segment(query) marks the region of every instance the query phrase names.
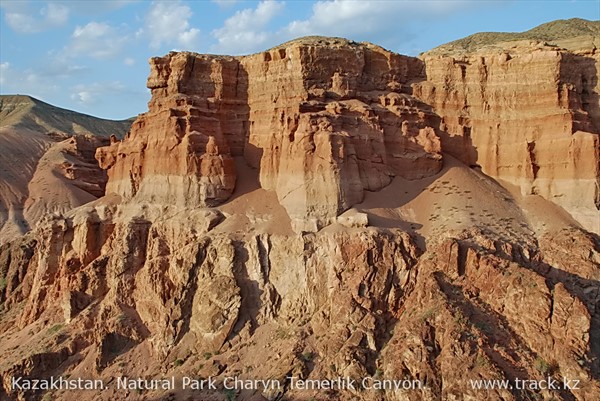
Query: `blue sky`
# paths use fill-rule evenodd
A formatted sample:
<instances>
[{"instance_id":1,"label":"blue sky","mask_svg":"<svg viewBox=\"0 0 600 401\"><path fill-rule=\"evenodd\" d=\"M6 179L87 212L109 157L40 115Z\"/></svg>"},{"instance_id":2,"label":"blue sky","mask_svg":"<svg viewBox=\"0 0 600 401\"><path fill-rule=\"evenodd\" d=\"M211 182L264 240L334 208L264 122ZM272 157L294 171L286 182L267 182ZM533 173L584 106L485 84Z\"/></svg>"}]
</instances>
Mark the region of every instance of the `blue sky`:
<instances>
[{"instance_id":1,"label":"blue sky","mask_svg":"<svg viewBox=\"0 0 600 401\"><path fill-rule=\"evenodd\" d=\"M481 31L523 31L552 20L577 17L594 20L600 19L600 0L552 1L467 1L463 0L417 1L338 1L236 1L232 0L196 1L173 0L165 1L57 1L0 0L0 94L28 94L58 106L105 118L118 119L127 118L146 111L150 95L145 84L149 69L147 61L151 56L163 55L172 50L188 50L203 53L230 54L247 54L263 50L299 36L312 35L340 36L359 41L369 41L403 54L415 55L441 44Z\"/></svg>"}]
</instances>

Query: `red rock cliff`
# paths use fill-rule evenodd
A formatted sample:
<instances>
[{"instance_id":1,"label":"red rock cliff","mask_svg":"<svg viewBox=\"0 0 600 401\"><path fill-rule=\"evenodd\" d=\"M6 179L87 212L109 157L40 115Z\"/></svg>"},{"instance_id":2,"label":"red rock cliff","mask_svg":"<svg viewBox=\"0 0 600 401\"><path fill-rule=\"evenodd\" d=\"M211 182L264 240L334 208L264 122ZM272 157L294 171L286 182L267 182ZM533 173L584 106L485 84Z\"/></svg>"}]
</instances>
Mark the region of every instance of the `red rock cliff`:
<instances>
[{"instance_id":1,"label":"red rock cliff","mask_svg":"<svg viewBox=\"0 0 600 401\"><path fill-rule=\"evenodd\" d=\"M474 54L450 55L426 54L424 58L428 80L415 85L415 95L432 106L443 118L441 139L444 150L470 165L479 165L486 174L520 186L522 194L538 194L565 208L588 230L599 232L600 186L600 160L599 147L600 117L598 73L599 59L594 47L572 51L533 42L511 42L505 46L483 49Z\"/></svg>"},{"instance_id":2,"label":"red rock cliff","mask_svg":"<svg viewBox=\"0 0 600 401\"><path fill-rule=\"evenodd\" d=\"M125 139L99 151L97 157L103 167L109 169L107 192L114 192L127 199L134 198L160 202L202 206L225 201L233 191L236 177L232 156L244 156L250 165L260 169L260 183L266 189L274 190L293 221L296 229L314 231L354 204L362 201L365 190L378 190L390 183L393 176L420 178L437 173L442 163L437 129L440 120L428 107L410 95L410 81L423 79L424 67L420 60L395 54L370 44L359 44L340 39L309 38L291 42L266 52L239 58L200 55L191 53L171 53L162 58L152 58L148 87L153 91L148 112L140 116Z\"/></svg>"}]
</instances>

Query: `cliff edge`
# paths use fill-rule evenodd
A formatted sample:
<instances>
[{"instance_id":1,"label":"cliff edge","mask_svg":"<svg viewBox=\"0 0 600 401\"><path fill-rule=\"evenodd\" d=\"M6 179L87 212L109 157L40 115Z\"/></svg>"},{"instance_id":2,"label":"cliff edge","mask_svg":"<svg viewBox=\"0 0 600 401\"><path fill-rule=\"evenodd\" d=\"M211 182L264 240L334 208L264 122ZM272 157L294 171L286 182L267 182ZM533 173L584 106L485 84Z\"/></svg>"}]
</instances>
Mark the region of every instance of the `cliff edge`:
<instances>
[{"instance_id":1,"label":"cliff edge","mask_svg":"<svg viewBox=\"0 0 600 401\"><path fill-rule=\"evenodd\" d=\"M420 60L392 53L377 46L333 39L304 38L262 53L239 58L188 53L171 53L164 57L152 59L148 86L152 92L149 111L137 118L127 138L97 152L101 167L108 169L107 193L117 193L127 199L180 204L190 206L214 206L226 200L234 190L236 174L232 157L243 156L249 166L259 169L260 183L264 189L275 191L279 201L286 209L297 230L315 231L330 223L340 213L363 200L365 191L376 191L389 184L393 177L422 178L437 173L443 165L438 133L439 117L430 108L411 95L410 82L424 79L424 65Z\"/></svg>"}]
</instances>

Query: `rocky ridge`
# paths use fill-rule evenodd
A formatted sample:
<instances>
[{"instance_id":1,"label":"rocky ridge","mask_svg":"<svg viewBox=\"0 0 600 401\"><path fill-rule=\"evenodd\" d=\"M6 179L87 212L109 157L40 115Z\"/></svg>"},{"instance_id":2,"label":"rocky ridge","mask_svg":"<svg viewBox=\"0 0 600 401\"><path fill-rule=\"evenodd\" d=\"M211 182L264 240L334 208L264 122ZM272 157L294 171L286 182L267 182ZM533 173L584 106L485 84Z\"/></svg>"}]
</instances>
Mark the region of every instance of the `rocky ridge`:
<instances>
[{"instance_id":1,"label":"rocky ridge","mask_svg":"<svg viewBox=\"0 0 600 401\"><path fill-rule=\"evenodd\" d=\"M556 20L543 24L524 32L480 32L461 39L444 44L426 52L426 54L447 55L454 55L478 52L482 50L488 51L494 48L504 48L512 46L519 42L539 43L545 45L573 50L598 47L598 39L600 35L600 22L576 18L566 20Z\"/></svg>"}]
</instances>

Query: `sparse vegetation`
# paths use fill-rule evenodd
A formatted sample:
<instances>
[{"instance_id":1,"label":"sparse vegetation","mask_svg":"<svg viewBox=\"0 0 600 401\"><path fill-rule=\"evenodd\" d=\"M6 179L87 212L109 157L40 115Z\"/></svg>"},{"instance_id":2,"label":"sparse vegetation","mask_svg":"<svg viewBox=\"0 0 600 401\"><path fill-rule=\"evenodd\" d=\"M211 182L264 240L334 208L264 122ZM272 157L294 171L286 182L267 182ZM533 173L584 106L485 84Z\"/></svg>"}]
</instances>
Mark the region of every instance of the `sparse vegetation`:
<instances>
[{"instance_id":1,"label":"sparse vegetation","mask_svg":"<svg viewBox=\"0 0 600 401\"><path fill-rule=\"evenodd\" d=\"M437 307L433 307L424 311L421 317L421 320L425 321L435 317L437 315L438 311Z\"/></svg>"},{"instance_id":2,"label":"sparse vegetation","mask_svg":"<svg viewBox=\"0 0 600 401\"><path fill-rule=\"evenodd\" d=\"M232 401L236 399L236 391L233 389L225 389L224 392L225 396L227 401Z\"/></svg>"},{"instance_id":3,"label":"sparse vegetation","mask_svg":"<svg viewBox=\"0 0 600 401\"><path fill-rule=\"evenodd\" d=\"M57 333L64 328L64 324L56 324L54 325L48 329L48 334L52 335L53 334Z\"/></svg>"},{"instance_id":4,"label":"sparse vegetation","mask_svg":"<svg viewBox=\"0 0 600 401\"><path fill-rule=\"evenodd\" d=\"M206 360L210 359L213 355L211 352L205 352L203 355L204 359Z\"/></svg>"},{"instance_id":5,"label":"sparse vegetation","mask_svg":"<svg viewBox=\"0 0 600 401\"><path fill-rule=\"evenodd\" d=\"M537 357L534 362L534 368L539 372L544 375L549 375L553 374L556 370L557 368L556 363L551 363L540 357Z\"/></svg>"},{"instance_id":6,"label":"sparse vegetation","mask_svg":"<svg viewBox=\"0 0 600 401\"><path fill-rule=\"evenodd\" d=\"M179 358L174 361L174 366L177 367L182 366L184 364L184 360Z\"/></svg>"},{"instance_id":7,"label":"sparse vegetation","mask_svg":"<svg viewBox=\"0 0 600 401\"><path fill-rule=\"evenodd\" d=\"M488 359L481 355L478 355L475 361L474 367L487 367L489 366L489 362Z\"/></svg>"},{"instance_id":8,"label":"sparse vegetation","mask_svg":"<svg viewBox=\"0 0 600 401\"><path fill-rule=\"evenodd\" d=\"M530 30L521 33L503 32L481 32L443 45L426 53L435 54L450 52L471 52L486 46L494 45L503 42L523 40L536 40L544 42L551 42L545 44L552 46L554 41L563 39L567 39L585 35L600 35L600 24L596 21L588 21L577 18L566 20L559 20L540 25Z\"/></svg>"},{"instance_id":9,"label":"sparse vegetation","mask_svg":"<svg viewBox=\"0 0 600 401\"><path fill-rule=\"evenodd\" d=\"M5 277L1 277L0 280L0 291L4 290L5 289L7 285L7 281Z\"/></svg>"},{"instance_id":10,"label":"sparse vegetation","mask_svg":"<svg viewBox=\"0 0 600 401\"><path fill-rule=\"evenodd\" d=\"M300 359L305 362L311 362L314 358L315 356L313 352L307 351L300 355Z\"/></svg>"},{"instance_id":11,"label":"sparse vegetation","mask_svg":"<svg viewBox=\"0 0 600 401\"><path fill-rule=\"evenodd\" d=\"M454 319L455 323L461 326L467 325L468 319L460 310L457 310L454 316Z\"/></svg>"},{"instance_id":12,"label":"sparse vegetation","mask_svg":"<svg viewBox=\"0 0 600 401\"><path fill-rule=\"evenodd\" d=\"M276 330L275 337L280 340L282 339L286 339L290 337L290 331L287 329L283 327L278 327Z\"/></svg>"},{"instance_id":13,"label":"sparse vegetation","mask_svg":"<svg viewBox=\"0 0 600 401\"><path fill-rule=\"evenodd\" d=\"M492 330L490 326L487 322L481 321L474 323L474 326L482 332L488 334L490 334Z\"/></svg>"}]
</instances>

